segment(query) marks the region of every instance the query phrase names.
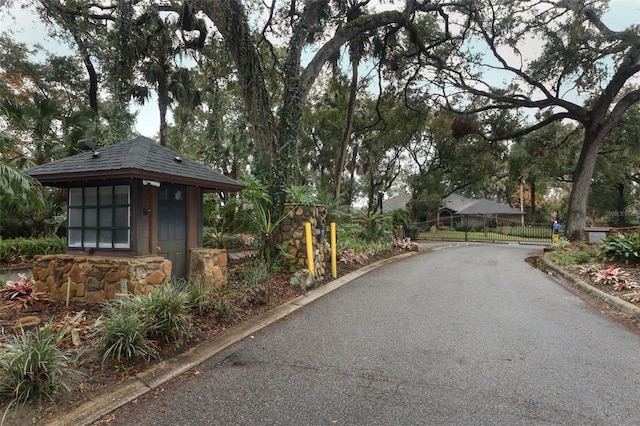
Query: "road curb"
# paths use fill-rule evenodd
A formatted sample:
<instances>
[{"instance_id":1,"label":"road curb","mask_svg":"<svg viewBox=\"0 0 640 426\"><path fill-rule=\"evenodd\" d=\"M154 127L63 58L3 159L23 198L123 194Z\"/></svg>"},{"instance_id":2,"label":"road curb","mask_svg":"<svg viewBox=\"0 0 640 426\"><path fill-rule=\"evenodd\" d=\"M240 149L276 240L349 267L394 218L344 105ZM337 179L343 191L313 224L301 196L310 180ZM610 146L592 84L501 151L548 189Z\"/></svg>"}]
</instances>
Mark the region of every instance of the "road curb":
<instances>
[{"instance_id":1,"label":"road curb","mask_svg":"<svg viewBox=\"0 0 640 426\"><path fill-rule=\"evenodd\" d=\"M617 297L604 292L583 281L569 273L563 268L551 262L544 257L541 257L541 261L546 271L552 274L555 274L597 297L635 320L640 321L640 308L633 304Z\"/></svg>"},{"instance_id":2,"label":"road curb","mask_svg":"<svg viewBox=\"0 0 640 426\"><path fill-rule=\"evenodd\" d=\"M140 397L172 379L195 367L230 346L288 315L357 278L382 266L422 253L426 253L430 250L424 250L420 252L408 252L370 264L325 284L262 314L218 334L174 357L163 361L138 374L119 383L109 386L93 395L90 400L73 407L66 413L48 421L47 424L58 426L80 426L89 425L114 410Z\"/></svg>"}]
</instances>

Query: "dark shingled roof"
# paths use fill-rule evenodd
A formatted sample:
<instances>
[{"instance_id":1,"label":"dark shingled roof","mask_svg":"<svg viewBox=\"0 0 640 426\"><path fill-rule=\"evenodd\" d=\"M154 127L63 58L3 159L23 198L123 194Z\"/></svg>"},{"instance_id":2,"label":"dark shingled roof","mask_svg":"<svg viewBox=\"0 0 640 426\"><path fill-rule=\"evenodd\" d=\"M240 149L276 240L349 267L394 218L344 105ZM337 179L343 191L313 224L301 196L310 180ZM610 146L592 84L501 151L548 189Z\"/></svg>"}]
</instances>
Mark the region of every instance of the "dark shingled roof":
<instances>
[{"instance_id":1,"label":"dark shingled roof","mask_svg":"<svg viewBox=\"0 0 640 426\"><path fill-rule=\"evenodd\" d=\"M480 198L465 206L455 214L462 215L485 214L510 215L523 215L524 213L514 209L507 205Z\"/></svg>"},{"instance_id":2,"label":"dark shingled roof","mask_svg":"<svg viewBox=\"0 0 640 426\"><path fill-rule=\"evenodd\" d=\"M499 203L485 199L470 199L456 194L452 194L444 199L445 207L458 215L494 214L501 215L523 215L524 213L512 208L508 205Z\"/></svg>"},{"instance_id":3,"label":"dark shingled roof","mask_svg":"<svg viewBox=\"0 0 640 426\"><path fill-rule=\"evenodd\" d=\"M389 212L398 209L402 209L406 208L408 203L410 202L412 198L411 194L399 194L401 195L396 195L389 198L387 200L383 200L383 210Z\"/></svg>"},{"instance_id":4,"label":"dark shingled roof","mask_svg":"<svg viewBox=\"0 0 640 426\"><path fill-rule=\"evenodd\" d=\"M126 179L132 178L153 180L162 182L194 186L215 190L238 191L244 188L242 184L195 161L181 156L175 152L161 146L148 138L140 136L121 144L104 147L96 150L97 155L91 152L83 153L26 170L28 174L48 186L66 187L73 182L86 181Z\"/></svg>"}]
</instances>

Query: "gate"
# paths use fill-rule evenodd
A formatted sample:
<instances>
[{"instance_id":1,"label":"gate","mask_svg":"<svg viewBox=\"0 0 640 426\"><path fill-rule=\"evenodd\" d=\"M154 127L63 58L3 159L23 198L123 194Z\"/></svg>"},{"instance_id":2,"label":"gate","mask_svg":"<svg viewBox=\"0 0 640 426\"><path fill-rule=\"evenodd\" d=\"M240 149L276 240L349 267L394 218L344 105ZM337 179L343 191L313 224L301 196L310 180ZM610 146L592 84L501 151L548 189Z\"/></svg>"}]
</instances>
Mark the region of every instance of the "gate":
<instances>
[{"instance_id":1,"label":"gate","mask_svg":"<svg viewBox=\"0 0 640 426\"><path fill-rule=\"evenodd\" d=\"M416 223L406 227L406 235L413 240L430 241L513 242L547 245L553 242L553 222L526 222L522 224L520 218L508 219L478 215L454 215L445 222L441 220Z\"/></svg>"}]
</instances>

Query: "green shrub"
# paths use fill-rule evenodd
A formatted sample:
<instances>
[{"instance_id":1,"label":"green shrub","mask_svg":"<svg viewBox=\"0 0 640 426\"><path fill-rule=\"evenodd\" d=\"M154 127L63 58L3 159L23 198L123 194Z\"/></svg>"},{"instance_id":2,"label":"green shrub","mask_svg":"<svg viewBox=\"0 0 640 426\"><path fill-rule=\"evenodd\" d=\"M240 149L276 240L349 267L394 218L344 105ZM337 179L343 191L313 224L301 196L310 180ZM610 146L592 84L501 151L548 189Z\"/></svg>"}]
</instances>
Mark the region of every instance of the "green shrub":
<instances>
[{"instance_id":1,"label":"green shrub","mask_svg":"<svg viewBox=\"0 0 640 426\"><path fill-rule=\"evenodd\" d=\"M547 257L554 263L561 266L578 265L584 265L588 263L592 263L596 257L596 253L594 249L584 249L580 250L560 250L552 251L547 254Z\"/></svg>"},{"instance_id":2,"label":"green shrub","mask_svg":"<svg viewBox=\"0 0 640 426\"><path fill-rule=\"evenodd\" d=\"M359 235L361 231L361 226L354 223L350 223L348 224L344 224L336 228L337 240L337 248L339 252L352 249L355 253L359 253L363 251L366 243Z\"/></svg>"},{"instance_id":3,"label":"green shrub","mask_svg":"<svg viewBox=\"0 0 640 426\"><path fill-rule=\"evenodd\" d=\"M574 253L567 251L554 251L548 253L547 256L554 264L561 266L575 265L577 263L575 260Z\"/></svg>"},{"instance_id":4,"label":"green shrub","mask_svg":"<svg viewBox=\"0 0 640 426\"><path fill-rule=\"evenodd\" d=\"M231 234L218 231L212 227L207 227L204 229L203 240L203 246L206 248L223 248L227 250L253 249L256 241L254 237L248 234L237 233Z\"/></svg>"},{"instance_id":5,"label":"green shrub","mask_svg":"<svg viewBox=\"0 0 640 426\"><path fill-rule=\"evenodd\" d=\"M167 343L178 343L193 337L192 319L189 309L189 297L187 291L183 290L180 285L167 285L158 287L152 292L146 295L137 295L123 299L118 303L105 305L105 313L96 324L94 334L99 340L99 344L105 351L103 359L111 357L119 361L124 358L145 358L150 359L159 356L153 339L164 338Z\"/></svg>"},{"instance_id":6,"label":"green shrub","mask_svg":"<svg viewBox=\"0 0 640 426\"><path fill-rule=\"evenodd\" d=\"M75 360L71 351L61 349L56 343L56 335L49 327L30 331L23 330L15 335L6 338L6 342L0 345L0 395L12 397L12 404L30 401L38 401L44 398L53 401L56 394L61 390L69 390L69 386L77 381L82 373L72 368Z\"/></svg>"},{"instance_id":7,"label":"green shrub","mask_svg":"<svg viewBox=\"0 0 640 426\"><path fill-rule=\"evenodd\" d=\"M337 251L340 253L347 253L351 251L357 255L364 254L370 255L375 255L380 252L393 249L393 240L392 233L381 231L381 233L373 238L360 224L353 223L351 224L344 224L337 228Z\"/></svg>"},{"instance_id":8,"label":"green shrub","mask_svg":"<svg viewBox=\"0 0 640 426\"><path fill-rule=\"evenodd\" d=\"M130 358L157 358L159 355L152 340L148 337L150 326L143 314L138 309L140 303L138 296L128 299L123 299L121 303L104 305L105 314L94 324L94 335L98 340L98 345L104 350L103 359L112 358L118 361Z\"/></svg>"},{"instance_id":9,"label":"green shrub","mask_svg":"<svg viewBox=\"0 0 640 426\"><path fill-rule=\"evenodd\" d=\"M192 280L186 285L184 290L187 295L187 301L189 308L196 311L201 315L209 314L213 312L219 318L225 317L236 313L233 304L234 290L226 286L206 285L203 280Z\"/></svg>"},{"instance_id":10,"label":"green shrub","mask_svg":"<svg viewBox=\"0 0 640 426\"><path fill-rule=\"evenodd\" d=\"M245 285L246 289L253 289L267 283L271 276L271 267L270 263L264 260L257 259L252 261L241 272L241 277Z\"/></svg>"},{"instance_id":11,"label":"green shrub","mask_svg":"<svg viewBox=\"0 0 640 426\"><path fill-rule=\"evenodd\" d=\"M138 296L131 299L133 303L138 304L140 310L149 326L149 335L155 337L163 337L168 342L178 343L184 339L189 339L193 336L192 329L192 319L189 312L187 292L183 291L177 285L164 285L157 288L146 296Z\"/></svg>"},{"instance_id":12,"label":"green shrub","mask_svg":"<svg viewBox=\"0 0 640 426\"><path fill-rule=\"evenodd\" d=\"M213 296L213 309L218 319L234 315L237 313L233 303L233 299L234 293L231 289L224 286L213 286L211 289Z\"/></svg>"},{"instance_id":13,"label":"green shrub","mask_svg":"<svg viewBox=\"0 0 640 426\"><path fill-rule=\"evenodd\" d=\"M372 242L367 244L363 252L369 256L374 256L380 253L387 251L392 250L394 245L392 240L379 240L381 241Z\"/></svg>"},{"instance_id":14,"label":"green shrub","mask_svg":"<svg viewBox=\"0 0 640 426\"><path fill-rule=\"evenodd\" d=\"M288 203L296 205L312 206L318 203L314 190L311 186L307 185L300 185L290 184L283 189L286 195L286 199Z\"/></svg>"},{"instance_id":15,"label":"green shrub","mask_svg":"<svg viewBox=\"0 0 640 426\"><path fill-rule=\"evenodd\" d=\"M361 212L353 215L352 220L360 226L360 231L356 236L369 242L381 239L392 239L393 231L393 225L392 216L379 213L369 213Z\"/></svg>"},{"instance_id":16,"label":"green shrub","mask_svg":"<svg viewBox=\"0 0 640 426\"><path fill-rule=\"evenodd\" d=\"M560 238L552 243L549 247L552 250L561 250L565 249L571 245L570 241L567 240L563 238Z\"/></svg>"},{"instance_id":17,"label":"green shrub","mask_svg":"<svg viewBox=\"0 0 640 426\"><path fill-rule=\"evenodd\" d=\"M23 262L31 259L37 255L65 253L66 247L66 240L56 236L28 239L22 238L0 240L0 262L10 263Z\"/></svg>"},{"instance_id":18,"label":"green shrub","mask_svg":"<svg viewBox=\"0 0 640 426\"><path fill-rule=\"evenodd\" d=\"M637 263L640 259L640 234L636 233L631 234L620 234L606 238L600 244L600 252L603 258L610 261L619 261Z\"/></svg>"},{"instance_id":19,"label":"green shrub","mask_svg":"<svg viewBox=\"0 0 640 426\"><path fill-rule=\"evenodd\" d=\"M201 315L210 313L214 307L214 296L212 288L215 286L206 286L204 280L201 279L197 280L191 280L185 286L184 290L187 295L187 303L190 309L197 311Z\"/></svg>"}]
</instances>

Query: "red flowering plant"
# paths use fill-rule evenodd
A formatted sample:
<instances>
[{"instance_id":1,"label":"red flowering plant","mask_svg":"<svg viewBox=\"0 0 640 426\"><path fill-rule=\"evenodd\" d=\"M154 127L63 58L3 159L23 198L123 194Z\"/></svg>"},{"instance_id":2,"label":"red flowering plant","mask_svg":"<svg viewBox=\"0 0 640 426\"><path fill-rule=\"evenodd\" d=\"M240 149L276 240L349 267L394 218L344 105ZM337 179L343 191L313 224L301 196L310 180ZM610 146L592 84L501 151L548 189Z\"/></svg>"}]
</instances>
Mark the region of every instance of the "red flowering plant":
<instances>
[{"instance_id":1,"label":"red flowering plant","mask_svg":"<svg viewBox=\"0 0 640 426\"><path fill-rule=\"evenodd\" d=\"M24 309L38 302L47 300L46 293L34 291L34 287L35 283L33 278L29 278L24 274L19 274L19 280L8 280L0 289L0 293L1 297L9 301L11 308L18 310Z\"/></svg>"},{"instance_id":2,"label":"red flowering plant","mask_svg":"<svg viewBox=\"0 0 640 426\"><path fill-rule=\"evenodd\" d=\"M630 276L623 270L619 267L613 265L608 268L599 270L594 273L594 284L616 285L618 283L623 282L627 282Z\"/></svg>"}]
</instances>

